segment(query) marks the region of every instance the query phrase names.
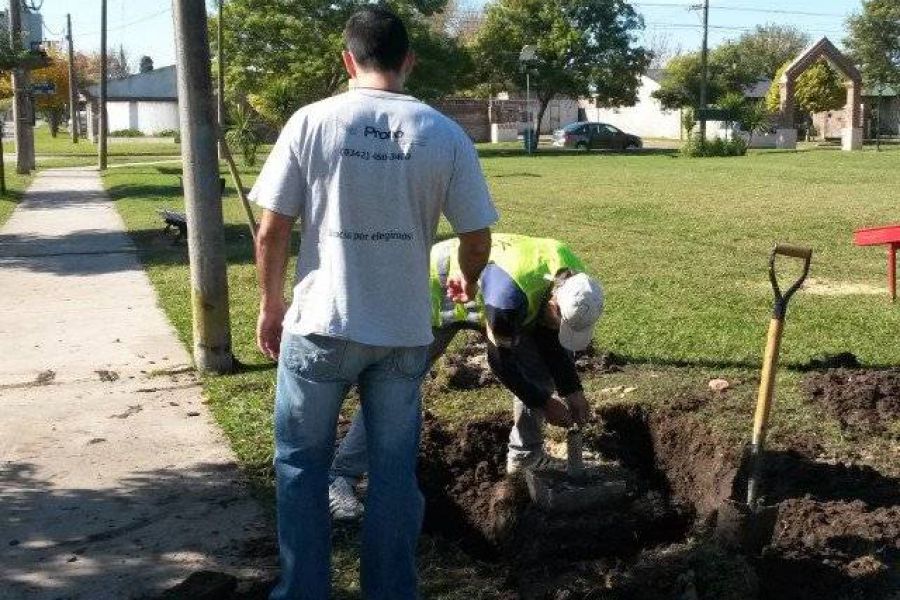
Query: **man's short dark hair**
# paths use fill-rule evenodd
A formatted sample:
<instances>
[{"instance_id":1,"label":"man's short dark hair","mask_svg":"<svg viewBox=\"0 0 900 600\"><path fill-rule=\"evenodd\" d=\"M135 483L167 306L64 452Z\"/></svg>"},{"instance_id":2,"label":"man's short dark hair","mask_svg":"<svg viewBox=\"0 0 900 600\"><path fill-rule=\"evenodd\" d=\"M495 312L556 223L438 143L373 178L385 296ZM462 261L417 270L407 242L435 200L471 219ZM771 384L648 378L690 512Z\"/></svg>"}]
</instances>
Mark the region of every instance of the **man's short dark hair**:
<instances>
[{"instance_id":1,"label":"man's short dark hair","mask_svg":"<svg viewBox=\"0 0 900 600\"><path fill-rule=\"evenodd\" d=\"M347 22L344 31L344 37L346 48L354 57L358 65L367 70L374 70L380 72L399 71L409 51L409 39L407 30L403 22L396 14L384 7L374 6L361 9L352 15Z\"/></svg>"}]
</instances>

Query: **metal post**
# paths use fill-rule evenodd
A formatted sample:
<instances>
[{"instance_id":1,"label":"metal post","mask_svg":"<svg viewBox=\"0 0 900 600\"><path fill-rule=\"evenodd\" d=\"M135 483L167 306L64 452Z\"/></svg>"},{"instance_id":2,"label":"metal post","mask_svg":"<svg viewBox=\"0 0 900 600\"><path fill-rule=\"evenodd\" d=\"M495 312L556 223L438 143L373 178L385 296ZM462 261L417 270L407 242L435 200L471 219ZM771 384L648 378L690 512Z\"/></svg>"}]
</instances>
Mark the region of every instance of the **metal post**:
<instances>
[{"instance_id":1,"label":"metal post","mask_svg":"<svg viewBox=\"0 0 900 600\"><path fill-rule=\"evenodd\" d=\"M101 47L100 82L99 113L98 166L101 171L107 169L107 143L108 125L107 102L107 64L108 60L107 47L107 0L101 0Z\"/></svg>"},{"instance_id":2,"label":"metal post","mask_svg":"<svg viewBox=\"0 0 900 600\"><path fill-rule=\"evenodd\" d=\"M708 30L709 0L704 0L703 9L703 29L701 59L701 75L699 104L701 109L707 109L708 65ZM705 143L706 137L706 117L705 112L702 112L700 122L700 137Z\"/></svg>"},{"instance_id":3,"label":"metal post","mask_svg":"<svg viewBox=\"0 0 900 600\"><path fill-rule=\"evenodd\" d=\"M70 132L72 143L77 143L79 135L78 111L76 101L76 82L74 70L74 52L71 21L71 15L67 13L68 64L69 94L70 118Z\"/></svg>"},{"instance_id":4,"label":"metal post","mask_svg":"<svg viewBox=\"0 0 900 600\"><path fill-rule=\"evenodd\" d=\"M223 48L224 42L224 27L223 10L224 0L218 0L217 48L217 107L218 125L220 130L224 135L225 119L225 111L224 90L225 86L224 69L224 52ZM220 136L219 141L219 159L222 160L225 154L224 149L225 141L224 136Z\"/></svg>"},{"instance_id":5,"label":"metal post","mask_svg":"<svg viewBox=\"0 0 900 600\"><path fill-rule=\"evenodd\" d=\"M14 94L13 112L14 114L16 155L16 172L20 174L28 174L35 167L34 138L30 97L30 79L28 70L20 67L12 69L12 83ZM10 0L9 25L11 43L14 50L23 48L21 14L21 0Z\"/></svg>"},{"instance_id":6,"label":"metal post","mask_svg":"<svg viewBox=\"0 0 900 600\"><path fill-rule=\"evenodd\" d=\"M527 141L526 139L527 152L530 156L532 152L532 145L531 141L532 131L531 129L533 125L531 116L530 103L530 74L528 70L528 65L526 63L526 118L527 126L526 131Z\"/></svg>"},{"instance_id":7,"label":"metal post","mask_svg":"<svg viewBox=\"0 0 900 600\"><path fill-rule=\"evenodd\" d=\"M5 172L5 163L4 154L2 150L2 145L0 145L0 194L5 196L7 192ZM4 136L4 127L5 115L0 114L0 140L1 142Z\"/></svg>"},{"instance_id":8,"label":"metal post","mask_svg":"<svg viewBox=\"0 0 900 600\"><path fill-rule=\"evenodd\" d=\"M194 359L198 370L223 373L232 370L232 358L223 219L217 150L218 129L213 109L206 8L204 0L172 0L175 26L178 91L180 106L181 143L191 279Z\"/></svg>"}]
</instances>

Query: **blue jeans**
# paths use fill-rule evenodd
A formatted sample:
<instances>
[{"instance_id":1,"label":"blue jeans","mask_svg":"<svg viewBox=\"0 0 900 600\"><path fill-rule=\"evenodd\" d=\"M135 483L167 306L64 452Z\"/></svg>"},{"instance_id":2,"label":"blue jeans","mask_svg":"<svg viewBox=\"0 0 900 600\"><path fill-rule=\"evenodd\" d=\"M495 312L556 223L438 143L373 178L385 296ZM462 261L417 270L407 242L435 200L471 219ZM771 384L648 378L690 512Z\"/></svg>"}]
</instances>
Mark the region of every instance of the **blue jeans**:
<instances>
[{"instance_id":1,"label":"blue jeans","mask_svg":"<svg viewBox=\"0 0 900 600\"><path fill-rule=\"evenodd\" d=\"M509 438L507 457L511 460L524 460L536 452L543 452L543 431L544 421L542 411L529 408L514 396L513 401L513 424ZM343 477L357 483L365 474L368 468L366 444L366 425L363 412L357 411L352 420L351 427L341 442L332 463L330 478ZM516 349L517 358L523 365L523 371L535 385L545 390L548 396L555 390L555 385L532 336L523 335ZM449 326L432 330L435 340L429 348L429 364L435 362L446 350L455 335L462 327Z\"/></svg>"},{"instance_id":2,"label":"blue jeans","mask_svg":"<svg viewBox=\"0 0 900 600\"><path fill-rule=\"evenodd\" d=\"M361 580L363 595L368 600L417 599L416 547L424 510L424 500L418 488L415 471L421 421L421 384L428 367L427 347L405 348L376 347L317 335L301 336L284 334L278 368L275 408L275 465L277 485L277 523L280 549L281 579L271 595L270 600L326 600L330 594L331 531L328 498L328 472L332 457L338 416L343 400L352 384L358 384L367 433L366 445L369 461L369 481L366 512L362 529Z\"/></svg>"}]
</instances>

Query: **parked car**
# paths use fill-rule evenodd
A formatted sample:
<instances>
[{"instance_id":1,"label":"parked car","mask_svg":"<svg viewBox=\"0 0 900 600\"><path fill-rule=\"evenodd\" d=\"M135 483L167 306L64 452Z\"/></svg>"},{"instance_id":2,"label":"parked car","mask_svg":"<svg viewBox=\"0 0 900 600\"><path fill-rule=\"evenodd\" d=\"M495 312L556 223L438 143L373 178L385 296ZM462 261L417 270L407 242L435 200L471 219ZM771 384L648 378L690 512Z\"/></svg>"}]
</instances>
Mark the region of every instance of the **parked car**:
<instances>
[{"instance_id":1,"label":"parked car","mask_svg":"<svg viewBox=\"0 0 900 600\"><path fill-rule=\"evenodd\" d=\"M622 150L633 148L641 148L643 143L640 137L626 133L611 125L597 122L576 122L554 132L553 137L553 145L558 147L573 148L588 150L601 148L605 149Z\"/></svg>"}]
</instances>

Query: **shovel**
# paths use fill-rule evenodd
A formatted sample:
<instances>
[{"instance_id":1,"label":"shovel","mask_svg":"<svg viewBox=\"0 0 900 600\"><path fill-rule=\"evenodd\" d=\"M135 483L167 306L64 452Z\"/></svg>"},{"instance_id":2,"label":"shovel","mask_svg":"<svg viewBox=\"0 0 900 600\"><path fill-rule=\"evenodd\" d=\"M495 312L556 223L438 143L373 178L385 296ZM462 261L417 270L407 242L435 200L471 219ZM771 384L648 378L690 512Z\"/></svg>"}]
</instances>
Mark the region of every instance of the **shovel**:
<instances>
[{"instance_id":1,"label":"shovel","mask_svg":"<svg viewBox=\"0 0 900 600\"><path fill-rule=\"evenodd\" d=\"M774 247L769 260L769 277L774 293L773 313L768 332L751 442L749 449L749 475L745 507L729 500L720 508L716 534L726 542L735 542L749 551L758 551L771 539L778 508L762 506L759 495L764 460L765 444L774 393L775 376L788 303L797 290L801 287L808 275L812 256L812 249L779 244ZM782 294L774 266L778 255L803 260L803 271L799 278Z\"/></svg>"}]
</instances>

